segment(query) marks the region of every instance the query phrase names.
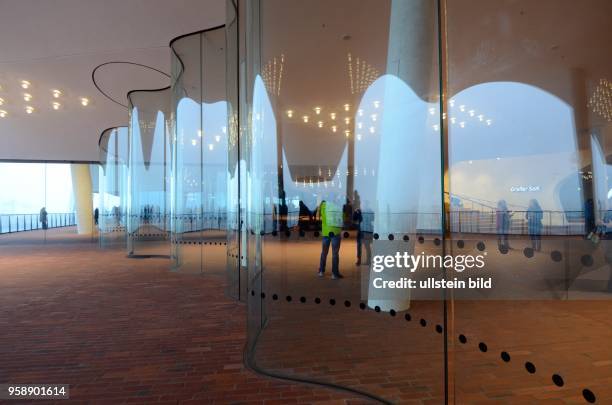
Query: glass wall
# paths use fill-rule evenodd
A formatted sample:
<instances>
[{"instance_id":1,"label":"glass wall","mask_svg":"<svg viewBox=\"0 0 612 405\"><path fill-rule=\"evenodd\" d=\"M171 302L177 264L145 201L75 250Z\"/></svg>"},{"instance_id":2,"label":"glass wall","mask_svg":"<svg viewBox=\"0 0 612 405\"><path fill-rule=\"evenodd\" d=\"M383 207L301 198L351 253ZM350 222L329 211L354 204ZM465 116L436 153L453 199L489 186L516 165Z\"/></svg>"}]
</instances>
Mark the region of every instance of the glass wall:
<instances>
[{"instance_id":1,"label":"glass wall","mask_svg":"<svg viewBox=\"0 0 612 405\"><path fill-rule=\"evenodd\" d=\"M612 63L608 50L612 34L608 21L612 13L612 2L595 0L580 5L570 0L505 0L493 2L482 0L448 0L447 9L448 168L446 173L450 204L451 228L449 247L455 257L468 254L487 255L483 276L492 280L491 289L455 291L452 306L452 333L448 339L454 353L453 376L457 403L468 403L489 398L502 398L509 403L541 403L548 401L575 403L612 401L609 382L612 368L604 365L611 353L600 345L609 338L610 327L606 320L612 312L608 231L610 223L609 142L612 127L610 114Z\"/></svg>"},{"instance_id":2,"label":"glass wall","mask_svg":"<svg viewBox=\"0 0 612 405\"><path fill-rule=\"evenodd\" d=\"M106 129L102 134L99 141L100 157L100 164L98 168L98 190L97 207L98 211L97 222L99 233L99 239L101 247L116 247L125 246L126 242L127 180L128 146L128 127Z\"/></svg>"},{"instance_id":3,"label":"glass wall","mask_svg":"<svg viewBox=\"0 0 612 405\"><path fill-rule=\"evenodd\" d=\"M131 257L169 257L170 251L169 235L170 189L170 164L171 152L169 138L170 96L171 92L169 87L164 89L135 91L128 93L130 108L128 177L127 225L128 239L128 252Z\"/></svg>"},{"instance_id":4,"label":"glass wall","mask_svg":"<svg viewBox=\"0 0 612 405\"><path fill-rule=\"evenodd\" d=\"M183 272L199 273L215 271L222 275L226 264L226 254L228 195L228 110L225 77L226 58L225 26L181 36L171 42L173 58L172 65L173 144L172 256L174 269Z\"/></svg>"},{"instance_id":5,"label":"glass wall","mask_svg":"<svg viewBox=\"0 0 612 405\"><path fill-rule=\"evenodd\" d=\"M79 236L77 226L77 217L76 192L80 193L85 192L86 201L89 205L89 211L93 213L92 200L91 178L87 178L89 184L82 184L74 178L74 166L78 166L89 175L89 164L83 164L17 162L0 162L0 187L3 191L0 195L0 243L7 244L58 242L92 242L94 237L93 226L94 220L93 216L86 215L82 228L88 228ZM83 185L86 189L80 189Z\"/></svg>"},{"instance_id":6,"label":"glass wall","mask_svg":"<svg viewBox=\"0 0 612 405\"><path fill-rule=\"evenodd\" d=\"M268 374L336 386L382 402L422 401L444 403L446 365L444 296L429 301L408 290L380 293L370 285L375 274L371 265L373 256L396 253L434 253L442 251L441 129L439 108L438 13L434 1L310 1L267 0L246 2L240 15L246 16L246 75L242 111L248 118L240 160L246 167L241 180L245 185L247 243L245 250L249 275L249 361L252 366ZM384 275L385 281L397 281L398 274Z\"/></svg>"},{"instance_id":7,"label":"glass wall","mask_svg":"<svg viewBox=\"0 0 612 405\"><path fill-rule=\"evenodd\" d=\"M612 13L611 2L595 0L579 7L572 0L521 1L452 0L324 1L261 0L236 3L238 22L233 2L228 2L230 34L239 37L234 44L238 107L229 118L240 132L235 173L239 180L238 222L242 226L230 253L248 273L248 363L258 371L280 377L335 386L383 402L477 403L610 402L609 326L611 279L609 151L611 128L612 63L606 50L612 34L606 20ZM378 288L375 283L403 283L406 273L376 269L373 259L396 255L440 258L432 268L410 274L410 280L423 287ZM427 287L431 281L446 287Z\"/></svg>"}]
</instances>

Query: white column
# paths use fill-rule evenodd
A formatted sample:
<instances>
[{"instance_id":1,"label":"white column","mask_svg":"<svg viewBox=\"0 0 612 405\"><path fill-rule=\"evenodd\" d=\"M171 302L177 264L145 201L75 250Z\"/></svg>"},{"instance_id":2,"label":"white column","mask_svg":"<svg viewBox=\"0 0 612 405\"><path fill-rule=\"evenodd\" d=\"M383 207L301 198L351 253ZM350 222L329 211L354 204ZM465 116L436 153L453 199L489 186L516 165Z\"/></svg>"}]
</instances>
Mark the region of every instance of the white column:
<instances>
[{"instance_id":1,"label":"white column","mask_svg":"<svg viewBox=\"0 0 612 405\"><path fill-rule=\"evenodd\" d=\"M437 31L436 26L437 22L435 1L427 0L392 0L391 9L385 83L381 85L380 98L385 107L380 122L380 156L378 169L377 200L374 221L374 232L380 234L380 239L372 243L372 255L395 255L396 252L414 254L417 225L417 216L400 215L406 212L431 212L433 203L421 197L430 193L439 196L439 191L434 194L431 185L439 181L439 165L433 157L439 148L426 127L429 103L438 97ZM376 277L386 281L396 281L403 277L410 277L410 272L391 270L376 274L371 267L368 291L368 306L372 308L378 306L383 311L402 311L410 308L411 294L409 289L375 289L371 284ZM410 236L410 242L401 241L401 235L395 235L397 239L393 241L386 240L394 230Z\"/></svg>"},{"instance_id":2,"label":"white column","mask_svg":"<svg viewBox=\"0 0 612 405\"><path fill-rule=\"evenodd\" d=\"M92 183L89 164L71 164L71 170L73 194L75 203L77 230L79 234L93 234L93 196Z\"/></svg>"}]
</instances>

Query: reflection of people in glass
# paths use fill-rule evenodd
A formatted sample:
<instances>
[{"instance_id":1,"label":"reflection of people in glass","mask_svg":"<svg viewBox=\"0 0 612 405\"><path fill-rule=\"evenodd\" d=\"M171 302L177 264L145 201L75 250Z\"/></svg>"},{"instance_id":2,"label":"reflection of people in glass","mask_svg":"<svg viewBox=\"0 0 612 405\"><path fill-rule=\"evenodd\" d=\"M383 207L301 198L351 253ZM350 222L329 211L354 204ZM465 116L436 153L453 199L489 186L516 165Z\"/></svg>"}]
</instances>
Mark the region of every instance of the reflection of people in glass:
<instances>
[{"instance_id":1,"label":"reflection of people in glass","mask_svg":"<svg viewBox=\"0 0 612 405\"><path fill-rule=\"evenodd\" d=\"M42 228L43 229L45 230L48 229L48 215L45 207L42 207L39 214L39 221L41 222Z\"/></svg>"},{"instance_id":2,"label":"reflection of people in glass","mask_svg":"<svg viewBox=\"0 0 612 405\"><path fill-rule=\"evenodd\" d=\"M343 213L340 206L341 202L338 196L332 194L327 202L323 200L320 206L320 211L322 226L322 249L318 276L323 278L330 245L331 243L332 251L332 278L337 279L344 278L339 272L339 253L341 241L341 234L343 223Z\"/></svg>"},{"instance_id":3,"label":"reflection of people in glass","mask_svg":"<svg viewBox=\"0 0 612 405\"><path fill-rule=\"evenodd\" d=\"M98 225L99 219L99 209L97 208L95 208L94 213L94 221L95 225Z\"/></svg>"},{"instance_id":4,"label":"reflection of people in glass","mask_svg":"<svg viewBox=\"0 0 612 405\"><path fill-rule=\"evenodd\" d=\"M498 245L499 249L509 249L508 237L510 225L510 218L512 214L509 211L505 200L500 200L497 205L496 218L496 229L498 236Z\"/></svg>"},{"instance_id":5,"label":"reflection of people in glass","mask_svg":"<svg viewBox=\"0 0 612 405\"><path fill-rule=\"evenodd\" d=\"M584 213L585 227L585 235L589 235L590 233L595 231L595 221L594 202L592 198L590 198L585 201Z\"/></svg>"},{"instance_id":6,"label":"reflection of people in glass","mask_svg":"<svg viewBox=\"0 0 612 405\"><path fill-rule=\"evenodd\" d=\"M541 237L542 225L543 213L541 207L536 199L531 199L526 213L526 217L528 224L528 231L532 244L533 249L537 251L541 251Z\"/></svg>"},{"instance_id":7,"label":"reflection of people in glass","mask_svg":"<svg viewBox=\"0 0 612 405\"><path fill-rule=\"evenodd\" d=\"M374 214L370 209L367 201L365 201L363 212L360 207L356 209L353 215L353 219L357 229L357 265L361 265L362 261L362 244L365 248L366 252L366 260L365 264L369 265L371 261L371 249L373 230L373 222Z\"/></svg>"}]
</instances>

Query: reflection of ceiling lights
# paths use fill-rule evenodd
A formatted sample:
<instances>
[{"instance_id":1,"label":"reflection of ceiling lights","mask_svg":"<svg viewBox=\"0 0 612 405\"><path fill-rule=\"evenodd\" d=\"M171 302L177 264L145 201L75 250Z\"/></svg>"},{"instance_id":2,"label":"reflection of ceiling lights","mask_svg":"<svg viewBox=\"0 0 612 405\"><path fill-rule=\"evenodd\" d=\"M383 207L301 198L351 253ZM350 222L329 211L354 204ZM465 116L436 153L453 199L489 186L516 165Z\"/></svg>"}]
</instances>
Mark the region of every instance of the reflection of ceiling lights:
<instances>
[{"instance_id":1,"label":"reflection of ceiling lights","mask_svg":"<svg viewBox=\"0 0 612 405\"><path fill-rule=\"evenodd\" d=\"M353 58L350 52L347 56L348 63L347 67L349 78L351 94L356 94L364 92L380 75L377 69L370 65L364 60L360 60L359 57Z\"/></svg>"},{"instance_id":2,"label":"reflection of ceiling lights","mask_svg":"<svg viewBox=\"0 0 612 405\"><path fill-rule=\"evenodd\" d=\"M197 144L197 143L196 139L192 139L191 144L193 145L191 146L196 146Z\"/></svg>"},{"instance_id":3,"label":"reflection of ceiling lights","mask_svg":"<svg viewBox=\"0 0 612 405\"><path fill-rule=\"evenodd\" d=\"M288 118L292 118L293 116L293 110L287 110L287 114Z\"/></svg>"},{"instance_id":4,"label":"reflection of ceiling lights","mask_svg":"<svg viewBox=\"0 0 612 405\"><path fill-rule=\"evenodd\" d=\"M331 128L333 133L337 132L337 126L335 125L334 124Z\"/></svg>"},{"instance_id":5,"label":"reflection of ceiling lights","mask_svg":"<svg viewBox=\"0 0 612 405\"><path fill-rule=\"evenodd\" d=\"M309 121L309 117L308 115L305 115L301 118L303 118L303 121L304 123L308 123Z\"/></svg>"},{"instance_id":6,"label":"reflection of ceiling lights","mask_svg":"<svg viewBox=\"0 0 612 405\"><path fill-rule=\"evenodd\" d=\"M26 105L25 110L27 114L32 114L34 112L34 108L31 106L27 106Z\"/></svg>"},{"instance_id":7,"label":"reflection of ceiling lights","mask_svg":"<svg viewBox=\"0 0 612 405\"><path fill-rule=\"evenodd\" d=\"M80 100L81 105L84 106L88 106L89 104L89 99L84 97L81 97Z\"/></svg>"},{"instance_id":8,"label":"reflection of ceiling lights","mask_svg":"<svg viewBox=\"0 0 612 405\"><path fill-rule=\"evenodd\" d=\"M28 93L24 93L23 96L24 101L26 101L26 102L31 100L32 99L32 95Z\"/></svg>"},{"instance_id":9,"label":"reflection of ceiling lights","mask_svg":"<svg viewBox=\"0 0 612 405\"><path fill-rule=\"evenodd\" d=\"M54 98L59 98L62 94L63 93L59 90L56 89L52 90L52 94Z\"/></svg>"},{"instance_id":10,"label":"reflection of ceiling lights","mask_svg":"<svg viewBox=\"0 0 612 405\"><path fill-rule=\"evenodd\" d=\"M319 106L315 107L314 106L314 110L317 115L319 115L321 112L321 107L317 107Z\"/></svg>"},{"instance_id":11,"label":"reflection of ceiling lights","mask_svg":"<svg viewBox=\"0 0 612 405\"><path fill-rule=\"evenodd\" d=\"M3 110L0 110L0 118L5 118L7 115L8 114L7 111Z\"/></svg>"},{"instance_id":12,"label":"reflection of ceiling lights","mask_svg":"<svg viewBox=\"0 0 612 405\"><path fill-rule=\"evenodd\" d=\"M22 80L21 83L21 87L24 89L28 89L30 86L31 85L29 81L25 80Z\"/></svg>"},{"instance_id":13,"label":"reflection of ceiling lights","mask_svg":"<svg viewBox=\"0 0 612 405\"><path fill-rule=\"evenodd\" d=\"M198 137L200 137L201 139L202 135L202 130L200 129L196 132L198 133Z\"/></svg>"},{"instance_id":14,"label":"reflection of ceiling lights","mask_svg":"<svg viewBox=\"0 0 612 405\"><path fill-rule=\"evenodd\" d=\"M337 119L336 118L336 114L337 113L334 112L330 113L330 118L333 120Z\"/></svg>"},{"instance_id":15,"label":"reflection of ceiling lights","mask_svg":"<svg viewBox=\"0 0 612 405\"><path fill-rule=\"evenodd\" d=\"M264 66L262 70L262 75L265 86L268 91L269 92L274 95L280 95L281 86L282 82L282 78L284 65L284 56L285 55L281 54L280 58L275 57L267 62Z\"/></svg>"},{"instance_id":16,"label":"reflection of ceiling lights","mask_svg":"<svg viewBox=\"0 0 612 405\"><path fill-rule=\"evenodd\" d=\"M215 140L218 144L219 143L221 138L220 135L215 135Z\"/></svg>"},{"instance_id":17,"label":"reflection of ceiling lights","mask_svg":"<svg viewBox=\"0 0 612 405\"><path fill-rule=\"evenodd\" d=\"M318 125L319 128L322 128L324 123L322 122L324 121L318 121L317 125Z\"/></svg>"},{"instance_id":18,"label":"reflection of ceiling lights","mask_svg":"<svg viewBox=\"0 0 612 405\"><path fill-rule=\"evenodd\" d=\"M214 144L210 143L212 144L208 144L208 147L211 152L214 148Z\"/></svg>"},{"instance_id":19,"label":"reflection of ceiling lights","mask_svg":"<svg viewBox=\"0 0 612 405\"><path fill-rule=\"evenodd\" d=\"M61 106L62 105L58 102L53 102L52 104L52 108L55 110L59 110L59 109Z\"/></svg>"},{"instance_id":20,"label":"reflection of ceiling lights","mask_svg":"<svg viewBox=\"0 0 612 405\"><path fill-rule=\"evenodd\" d=\"M598 114L609 122L612 122L612 83L605 79L601 79L598 86L595 89L588 103L588 107L592 109L593 112Z\"/></svg>"},{"instance_id":21,"label":"reflection of ceiling lights","mask_svg":"<svg viewBox=\"0 0 612 405\"><path fill-rule=\"evenodd\" d=\"M4 104L4 99L2 98L0 98L0 106Z\"/></svg>"}]
</instances>

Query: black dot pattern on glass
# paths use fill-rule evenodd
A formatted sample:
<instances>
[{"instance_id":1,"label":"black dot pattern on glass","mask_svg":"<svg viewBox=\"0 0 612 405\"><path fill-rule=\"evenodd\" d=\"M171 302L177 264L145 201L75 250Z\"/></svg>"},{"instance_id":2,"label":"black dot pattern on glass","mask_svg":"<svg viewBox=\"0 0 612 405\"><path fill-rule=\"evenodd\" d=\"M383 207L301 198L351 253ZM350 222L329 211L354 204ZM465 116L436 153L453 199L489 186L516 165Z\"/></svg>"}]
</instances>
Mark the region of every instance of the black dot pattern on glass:
<instances>
[{"instance_id":1,"label":"black dot pattern on glass","mask_svg":"<svg viewBox=\"0 0 612 405\"><path fill-rule=\"evenodd\" d=\"M487 352L488 348L486 344L484 342L480 342L478 346L480 351L484 353L485 352Z\"/></svg>"},{"instance_id":2,"label":"black dot pattern on glass","mask_svg":"<svg viewBox=\"0 0 612 405\"><path fill-rule=\"evenodd\" d=\"M507 254L509 251L508 247L505 245L500 245L498 249L501 254Z\"/></svg>"},{"instance_id":3,"label":"black dot pattern on glass","mask_svg":"<svg viewBox=\"0 0 612 405\"><path fill-rule=\"evenodd\" d=\"M350 236L348 232L345 231L343 235L344 238L349 238L349 236Z\"/></svg>"},{"instance_id":4,"label":"black dot pattern on glass","mask_svg":"<svg viewBox=\"0 0 612 405\"><path fill-rule=\"evenodd\" d=\"M277 294L273 294L272 298L274 299L272 300L278 300L278 295Z\"/></svg>"},{"instance_id":5,"label":"black dot pattern on glass","mask_svg":"<svg viewBox=\"0 0 612 405\"><path fill-rule=\"evenodd\" d=\"M441 334L443 332L443 328L442 326L438 324L439 325L436 325L435 329L437 333Z\"/></svg>"},{"instance_id":6,"label":"black dot pattern on glass","mask_svg":"<svg viewBox=\"0 0 612 405\"><path fill-rule=\"evenodd\" d=\"M334 305L336 304L336 300L332 298L332 299L329 300L329 304L333 306Z\"/></svg>"},{"instance_id":7,"label":"black dot pattern on glass","mask_svg":"<svg viewBox=\"0 0 612 405\"><path fill-rule=\"evenodd\" d=\"M366 304L362 302L359 306L361 310L365 310L366 308Z\"/></svg>"},{"instance_id":8,"label":"black dot pattern on glass","mask_svg":"<svg viewBox=\"0 0 612 405\"><path fill-rule=\"evenodd\" d=\"M557 374L553 374L552 376L552 380L555 385L559 387L561 387L564 385L564 381L562 377L561 376Z\"/></svg>"},{"instance_id":9,"label":"black dot pattern on glass","mask_svg":"<svg viewBox=\"0 0 612 405\"><path fill-rule=\"evenodd\" d=\"M292 300L292 298L289 294L287 297L286 295L286 300L287 302L291 302Z\"/></svg>"},{"instance_id":10,"label":"black dot pattern on glass","mask_svg":"<svg viewBox=\"0 0 612 405\"><path fill-rule=\"evenodd\" d=\"M396 316L396 311L393 309L390 310L390 314L392 317Z\"/></svg>"},{"instance_id":11,"label":"black dot pattern on glass","mask_svg":"<svg viewBox=\"0 0 612 405\"><path fill-rule=\"evenodd\" d=\"M405 241L409 241L409 235L403 235L403 240Z\"/></svg>"},{"instance_id":12,"label":"black dot pattern on glass","mask_svg":"<svg viewBox=\"0 0 612 405\"><path fill-rule=\"evenodd\" d=\"M404 316L405 320L407 321L411 321L411 319L412 319L410 314L408 313L407 312Z\"/></svg>"},{"instance_id":13,"label":"black dot pattern on glass","mask_svg":"<svg viewBox=\"0 0 612 405\"><path fill-rule=\"evenodd\" d=\"M589 267L593 265L593 259L591 255L586 254L582 256L580 260L583 266L584 265L585 267Z\"/></svg>"},{"instance_id":14,"label":"black dot pattern on glass","mask_svg":"<svg viewBox=\"0 0 612 405\"><path fill-rule=\"evenodd\" d=\"M314 236L318 238L320 235L319 231L315 231L314 234Z\"/></svg>"},{"instance_id":15,"label":"black dot pattern on glass","mask_svg":"<svg viewBox=\"0 0 612 405\"><path fill-rule=\"evenodd\" d=\"M418 238L418 242L421 244L423 244L425 239L424 238L423 236L419 236Z\"/></svg>"},{"instance_id":16,"label":"black dot pattern on glass","mask_svg":"<svg viewBox=\"0 0 612 405\"><path fill-rule=\"evenodd\" d=\"M523 253L525 257L530 258L534 256L534 252L533 248L527 247L525 249L524 247Z\"/></svg>"},{"instance_id":17,"label":"black dot pattern on glass","mask_svg":"<svg viewBox=\"0 0 612 405\"><path fill-rule=\"evenodd\" d=\"M582 393L585 400L590 403L595 403L596 399L596 398L593 392L589 389L583 389Z\"/></svg>"},{"instance_id":18,"label":"black dot pattern on glass","mask_svg":"<svg viewBox=\"0 0 612 405\"><path fill-rule=\"evenodd\" d=\"M460 248L464 248L465 244L466 243L462 240L458 240L457 243L457 247Z\"/></svg>"},{"instance_id":19,"label":"black dot pattern on glass","mask_svg":"<svg viewBox=\"0 0 612 405\"><path fill-rule=\"evenodd\" d=\"M376 311L374 312L378 312L377 313L381 311L381 308L379 306L375 306L374 310Z\"/></svg>"},{"instance_id":20,"label":"black dot pattern on glass","mask_svg":"<svg viewBox=\"0 0 612 405\"><path fill-rule=\"evenodd\" d=\"M379 239L379 237L378 233L374 233L373 236L374 239L377 240Z\"/></svg>"},{"instance_id":21,"label":"black dot pattern on glass","mask_svg":"<svg viewBox=\"0 0 612 405\"><path fill-rule=\"evenodd\" d=\"M465 335L461 334L460 334L458 338L461 343L463 344L467 343L467 337Z\"/></svg>"},{"instance_id":22,"label":"black dot pattern on glass","mask_svg":"<svg viewBox=\"0 0 612 405\"><path fill-rule=\"evenodd\" d=\"M255 295L255 291L253 289L251 292L251 296L254 296Z\"/></svg>"},{"instance_id":23,"label":"black dot pattern on glass","mask_svg":"<svg viewBox=\"0 0 612 405\"><path fill-rule=\"evenodd\" d=\"M388 236L388 240L392 240L390 241L394 240L394 236L393 234L389 234Z\"/></svg>"},{"instance_id":24,"label":"black dot pattern on glass","mask_svg":"<svg viewBox=\"0 0 612 405\"><path fill-rule=\"evenodd\" d=\"M563 257L561 252L556 250L552 252L551 253L551 259L556 262L557 262L561 261Z\"/></svg>"},{"instance_id":25,"label":"black dot pattern on glass","mask_svg":"<svg viewBox=\"0 0 612 405\"><path fill-rule=\"evenodd\" d=\"M500 355L501 359L505 362L509 362L511 359L510 355L506 351L502 351Z\"/></svg>"},{"instance_id":26,"label":"black dot pattern on glass","mask_svg":"<svg viewBox=\"0 0 612 405\"><path fill-rule=\"evenodd\" d=\"M435 238L434 240L434 244L437 246L439 246L441 244L441 240L439 238Z\"/></svg>"},{"instance_id":27,"label":"black dot pattern on glass","mask_svg":"<svg viewBox=\"0 0 612 405\"><path fill-rule=\"evenodd\" d=\"M321 303L321 299L318 297L316 297L314 301L315 301L316 304L320 304Z\"/></svg>"},{"instance_id":28,"label":"black dot pattern on glass","mask_svg":"<svg viewBox=\"0 0 612 405\"><path fill-rule=\"evenodd\" d=\"M530 374L534 374L536 372L536 368L534 364L530 362L526 362L525 364L525 368Z\"/></svg>"},{"instance_id":29,"label":"black dot pattern on glass","mask_svg":"<svg viewBox=\"0 0 612 405\"><path fill-rule=\"evenodd\" d=\"M301 298L300 296L300 301L301 303L305 303L306 301L306 299L303 295Z\"/></svg>"},{"instance_id":30,"label":"black dot pattern on glass","mask_svg":"<svg viewBox=\"0 0 612 405\"><path fill-rule=\"evenodd\" d=\"M266 295L263 291L261 294L261 298L264 299L265 299Z\"/></svg>"},{"instance_id":31,"label":"black dot pattern on glass","mask_svg":"<svg viewBox=\"0 0 612 405\"><path fill-rule=\"evenodd\" d=\"M425 319L421 318L419 323L420 323L421 326L424 327L427 325L427 321Z\"/></svg>"},{"instance_id":32,"label":"black dot pattern on glass","mask_svg":"<svg viewBox=\"0 0 612 405\"><path fill-rule=\"evenodd\" d=\"M484 243L485 242L479 241L476 246L479 251L484 251L486 247Z\"/></svg>"},{"instance_id":33,"label":"black dot pattern on glass","mask_svg":"<svg viewBox=\"0 0 612 405\"><path fill-rule=\"evenodd\" d=\"M345 300L344 303L345 307L347 307L347 308L351 306L351 302L347 300Z\"/></svg>"}]
</instances>

